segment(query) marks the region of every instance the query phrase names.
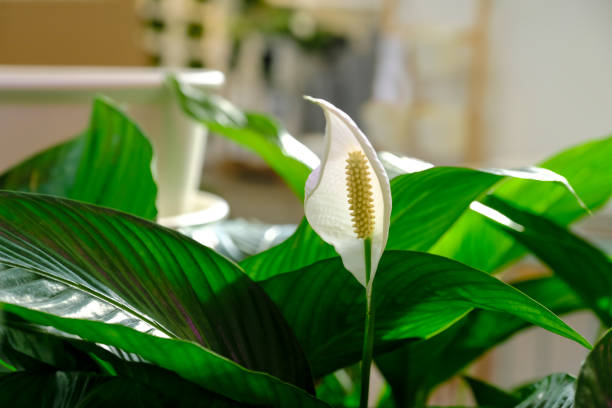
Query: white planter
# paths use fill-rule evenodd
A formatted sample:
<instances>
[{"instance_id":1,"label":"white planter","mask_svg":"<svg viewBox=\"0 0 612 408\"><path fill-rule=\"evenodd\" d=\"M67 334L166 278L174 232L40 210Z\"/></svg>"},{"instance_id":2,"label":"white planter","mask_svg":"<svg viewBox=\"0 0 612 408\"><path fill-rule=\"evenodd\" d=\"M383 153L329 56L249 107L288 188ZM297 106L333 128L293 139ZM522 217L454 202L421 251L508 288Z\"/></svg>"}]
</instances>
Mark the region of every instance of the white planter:
<instances>
[{"instance_id":1,"label":"white planter","mask_svg":"<svg viewBox=\"0 0 612 408\"><path fill-rule=\"evenodd\" d=\"M165 86L166 69L131 67L46 67L0 66L0 171L17 163L33 153L72 137L84 129L87 125L92 99L95 95L105 94L122 105L130 116L138 123L153 143L156 156L154 166L158 187L157 205L160 218L174 216L194 210L193 205L199 195L198 191L206 144L206 129L182 113L172 94ZM215 90L224 83L224 75L217 71L189 70L173 71L180 81L195 86Z\"/></svg>"}]
</instances>

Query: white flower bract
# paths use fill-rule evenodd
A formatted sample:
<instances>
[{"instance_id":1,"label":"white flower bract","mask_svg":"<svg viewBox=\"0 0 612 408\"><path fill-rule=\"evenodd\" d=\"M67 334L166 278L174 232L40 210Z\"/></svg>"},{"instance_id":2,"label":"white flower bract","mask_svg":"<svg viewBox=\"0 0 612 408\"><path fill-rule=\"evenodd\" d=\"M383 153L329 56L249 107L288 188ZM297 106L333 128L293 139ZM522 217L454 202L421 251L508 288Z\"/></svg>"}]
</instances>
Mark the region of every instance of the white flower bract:
<instances>
[{"instance_id":1,"label":"white flower bract","mask_svg":"<svg viewBox=\"0 0 612 408\"><path fill-rule=\"evenodd\" d=\"M334 246L341 258L345 267L364 287L371 284L379 262L387 242L391 209L391 195L388 177L372 146L366 137L347 114L326 101L309 97L304 97L322 108L326 117L325 152L321 163L310 175L306 183L304 210L309 223L322 239ZM373 228L368 228L371 233L371 277L367 283L364 256L364 241L355 231L355 220L349 197L347 181L347 159L359 151L365 158L365 166L369 180L368 203L351 203L355 205L366 205L373 220Z\"/></svg>"}]
</instances>

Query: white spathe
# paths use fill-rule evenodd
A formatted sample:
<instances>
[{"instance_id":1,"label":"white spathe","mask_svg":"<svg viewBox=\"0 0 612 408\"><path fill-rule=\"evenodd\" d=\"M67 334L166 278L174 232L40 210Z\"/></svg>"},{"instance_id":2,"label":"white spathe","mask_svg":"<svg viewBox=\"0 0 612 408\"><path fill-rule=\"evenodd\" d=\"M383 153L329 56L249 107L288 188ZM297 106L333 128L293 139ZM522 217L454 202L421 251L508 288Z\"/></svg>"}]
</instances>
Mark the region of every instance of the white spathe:
<instances>
[{"instance_id":1,"label":"white spathe","mask_svg":"<svg viewBox=\"0 0 612 408\"><path fill-rule=\"evenodd\" d=\"M388 177L372 146L366 137L348 115L325 100L306 97L304 98L322 107L326 118L325 151L322 162L308 177L305 190L305 215L309 223L321 238L333 246L341 257L345 267L364 287L371 285L379 262L387 242L391 210L391 193ZM355 151L361 151L367 159L367 165L371 179L374 211L374 228L371 238L371 274L370 281L366 282L363 239L359 239L354 231L348 199L346 176L346 169L348 154Z\"/></svg>"}]
</instances>

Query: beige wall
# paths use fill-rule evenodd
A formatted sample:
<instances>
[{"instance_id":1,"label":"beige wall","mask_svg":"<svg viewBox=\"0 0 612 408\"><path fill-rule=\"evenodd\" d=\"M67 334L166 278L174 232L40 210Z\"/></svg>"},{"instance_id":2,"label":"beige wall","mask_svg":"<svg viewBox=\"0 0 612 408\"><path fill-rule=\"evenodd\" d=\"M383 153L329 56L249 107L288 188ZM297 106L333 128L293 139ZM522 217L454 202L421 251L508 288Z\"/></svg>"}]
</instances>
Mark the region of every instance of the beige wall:
<instances>
[{"instance_id":1,"label":"beige wall","mask_svg":"<svg viewBox=\"0 0 612 408\"><path fill-rule=\"evenodd\" d=\"M0 64L81 65L147 65L148 59L139 44L139 23L132 0L0 0Z\"/></svg>"},{"instance_id":2,"label":"beige wall","mask_svg":"<svg viewBox=\"0 0 612 408\"><path fill-rule=\"evenodd\" d=\"M494 0L490 22L489 41L488 83L484 116L484 149L488 165L503 166L515 166L532 164L561 149L612 132L612 77L609 72L612 65L612 2L605 0L576 1L572 0L516 0L512 1Z\"/></svg>"}]
</instances>

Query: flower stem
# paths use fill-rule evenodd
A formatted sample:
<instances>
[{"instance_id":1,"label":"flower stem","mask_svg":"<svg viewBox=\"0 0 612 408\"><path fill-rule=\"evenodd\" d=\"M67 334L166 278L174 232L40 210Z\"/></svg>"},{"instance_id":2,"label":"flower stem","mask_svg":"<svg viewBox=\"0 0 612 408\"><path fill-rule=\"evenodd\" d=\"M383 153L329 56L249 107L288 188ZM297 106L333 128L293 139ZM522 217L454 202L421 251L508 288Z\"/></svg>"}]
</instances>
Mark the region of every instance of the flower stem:
<instances>
[{"instance_id":1,"label":"flower stem","mask_svg":"<svg viewBox=\"0 0 612 408\"><path fill-rule=\"evenodd\" d=\"M369 237L364 240L364 257L366 269L366 287L365 291L366 299L366 311L364 335L361 374L361 383L360 408L367 408L368 403L370 379L370 369L372 361L374 334L374 311L372 307L372 285L370 281L371 269L371 241Z\"/></svg>"},{"instance_id":2,"label":"flower stem","mask_svg":"<svg viewBox=\"0 0 612 408\"><path fill-rule=\"evenodd\" d=\"M370 286L371 266L371 237L370 239L369 237L364 239L363 244L364 242L364 253L365 271L366 291L367 293L367 287Z\"/></svg>"}]
</instances>

